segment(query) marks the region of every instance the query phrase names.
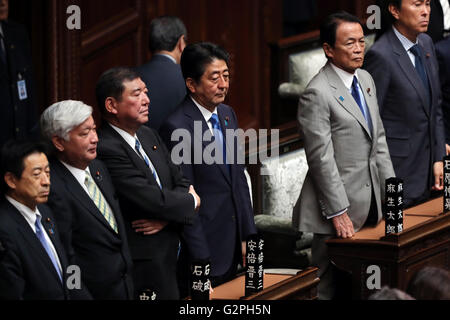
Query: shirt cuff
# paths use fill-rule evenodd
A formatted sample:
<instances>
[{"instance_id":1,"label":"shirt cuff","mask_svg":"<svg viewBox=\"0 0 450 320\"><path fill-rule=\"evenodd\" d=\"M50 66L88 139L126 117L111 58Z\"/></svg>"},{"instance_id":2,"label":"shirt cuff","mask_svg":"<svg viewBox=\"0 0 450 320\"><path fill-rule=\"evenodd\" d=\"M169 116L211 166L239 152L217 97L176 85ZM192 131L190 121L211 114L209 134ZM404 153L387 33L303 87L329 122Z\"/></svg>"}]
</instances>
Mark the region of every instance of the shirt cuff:
<instances>
[{"instance_id":1,"label":"shirt cuff","mask_svg":"<svg viewBox=\"0 0 450 320\"><path fill-rule=\"evenodd\" d=\"M197 201L195 196L191 193L190 193L192 196L194 200L194 209L198 208L197 207Z\"/></svg>"},{"instance_id":2,"label":"shirt cuff","mask_svg":"<svg viewBox=\"0 0 450 320\"><path fill-rule=\"evenodd\" d=\"M342 210L329 216L327 216L328 221L329 220L335 217L339 216L343 214L347 211L348 208L346 208Z\"/></svg>"}]
</instances>

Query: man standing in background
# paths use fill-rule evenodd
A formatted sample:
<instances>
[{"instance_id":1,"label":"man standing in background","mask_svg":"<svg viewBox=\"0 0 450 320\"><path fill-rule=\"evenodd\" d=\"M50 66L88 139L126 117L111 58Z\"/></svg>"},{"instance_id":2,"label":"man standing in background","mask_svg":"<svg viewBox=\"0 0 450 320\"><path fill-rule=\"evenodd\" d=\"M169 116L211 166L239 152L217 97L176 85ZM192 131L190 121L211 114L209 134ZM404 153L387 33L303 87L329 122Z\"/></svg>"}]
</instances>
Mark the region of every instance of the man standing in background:
<instances>
[{"instance_id":1,"label":"man standing in background","mask_svg":"<svg viewBox=\"0 0 450 320\"><path fill-rule=\"evenodd\" d=\"M443 158L445 154L445 141L444 126L441 105L441 93L439 81L438 65L432 39L426 33L430 16L430 4L428 0L388 0L383 9L388 11L392 24L366 54L364 67L372 76L376 85L380 113L386 132L386 138L396 176L404 180L404 204L408 207L429 199L432 190L443 190Z\"/></svg>"},{"instance_id":2,"label":"man standing in background","mask_svg":"<svg viewBox=\"0 0 450 320\"><path fill-rule=\"evenodd\" d=\"M22 139L34 135L30 132L35 129L37 134L37 112L33 100L31 48L26 30L23 26L8 19L9 13L9 0L0 0L0 101L1 105L0 112L0 147L9 139Z\"/></svg>"},{"instance_id":3,"label":"man standing in background","mask_svg":"<svg viewBox=\"0 0 450 320\"><path fill-rule=\"evenodd\" d=\"M179 18L170 16L165 16L153 19L150 26L149 47L152 53L152 58L148 63L139 67L137 71L139 72L149 91L148 95L150 99L149 116L148 126L157 130L168 116L174 111L177 106L184 98L186 94L186 88L180 66L181 55L186 45L187 32L184 24Z\"/></svg>"}]
</instances>

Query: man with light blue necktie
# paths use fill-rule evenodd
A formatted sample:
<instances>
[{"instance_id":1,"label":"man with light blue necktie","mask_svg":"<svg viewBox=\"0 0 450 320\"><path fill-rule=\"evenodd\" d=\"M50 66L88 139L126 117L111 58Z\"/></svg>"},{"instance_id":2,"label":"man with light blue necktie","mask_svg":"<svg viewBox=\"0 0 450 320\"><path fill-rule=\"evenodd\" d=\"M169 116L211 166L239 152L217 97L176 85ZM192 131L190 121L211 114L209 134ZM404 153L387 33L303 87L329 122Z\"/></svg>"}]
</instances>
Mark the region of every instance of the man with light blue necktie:
<instances>
[{"instance_id":1,"label":"man with light blue necktie","mask_svg":"<svg viewBox=\"0 0 450 320\"><path fill-rule=\"evenodd\" d=\"M119 67L105 71L97 82L96 92L98 104L104 121L99 133L98 155L110 172L124 218L133 262L133 275L135 286L135 297L155 295L157 300L175 300L180 298L176 278L176 268L179 250L180 238L183 226L191 223L200 205L200 199L188 180L184 178L179 167L172 162L168 151L155 130L147 127L150 100L147 95L147 87L136 72L128 68Z\"/></svg>"},{"instance_id":2,"label":"man with light blue necktie","mask_svg":"<svg viewBox=\"0 0 450 320\"><path fill-rule=\"evenodd\" d=\"M309 170L293 213L293 225L300 231L314 233L312 248L312 264L318 267L320 280L318 291L319 300L335 299L336 289L335 269L329 259L326 240L333 237L350 238L364 226L374 226L382 220L382 202L384 198L385 180L395 175L393 169L378 108L375 85L370 75L360 68L363 64L365 43L362 25L357 18L345 12L331 14L323 23L320 32L322 46L328 62L311 81L300 99L298 109L298 118L303 136Z\"/></svg>"},{"instance_id":3,"label":"man with light blue necktie","mask_svg":"<svg viewBox=\"0 0 450 320\"><path fill-rule=\"evenodd\" d=\"M6 194L0 205L0 299L17 300L64 300L69 298L69 291L65 283L67 278L65 274L68 265L68 261L50 208L46 206L50 190L50 168L43 146L28 141L9 141L4 145L1 161L2 191Z\"/></svg>"}]
</instances>

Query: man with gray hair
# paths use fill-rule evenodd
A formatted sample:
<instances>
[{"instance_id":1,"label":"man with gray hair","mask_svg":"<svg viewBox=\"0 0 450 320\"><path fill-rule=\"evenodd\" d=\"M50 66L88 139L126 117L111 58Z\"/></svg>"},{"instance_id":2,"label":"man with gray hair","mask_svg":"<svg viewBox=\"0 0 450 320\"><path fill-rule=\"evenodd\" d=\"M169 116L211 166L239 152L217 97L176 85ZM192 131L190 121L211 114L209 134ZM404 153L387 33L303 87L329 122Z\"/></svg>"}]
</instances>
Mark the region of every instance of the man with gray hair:
<instances>
[{"instance_id":1,"label":"man with gray hair","mask_svg":"<svg viewBox=\"0 0 450 320\"><path fill-rule=\"evenodd\" d=\"M55 217L60 230L63 244L68 253L72 258L71 264L79 266L83 283L93 299L122 300L133 298L133 288L131 276L132 261L130 255L123 221L119 205L109 173L103 163L96 159L98 138L92 112L92 108L82 102L69 100L56 103L45 110L40 121L42 133L54 146L56 153L56 157L50 160L51 177L52 185L48 203L55 213Z\"/></svg>"},{"instance_id":2,"label":"man with gray hair","mask_svg":"<svg viewBox=\"0 0 450 320\"><path fill-rule=\"evenodd\" d=\"M149 47L152 54L152 58L147 64L140 66L137 70L140 74L149 91L148 95L150 99L149 117L148 126L157 130L168 116L175 110L178 104L182 102L186 94L186 88L180 66L181 55L186 45L187 35L186 27L179 18L171 16L164 16L153 19L150 25Z\"/></svg>"}]
</instances>

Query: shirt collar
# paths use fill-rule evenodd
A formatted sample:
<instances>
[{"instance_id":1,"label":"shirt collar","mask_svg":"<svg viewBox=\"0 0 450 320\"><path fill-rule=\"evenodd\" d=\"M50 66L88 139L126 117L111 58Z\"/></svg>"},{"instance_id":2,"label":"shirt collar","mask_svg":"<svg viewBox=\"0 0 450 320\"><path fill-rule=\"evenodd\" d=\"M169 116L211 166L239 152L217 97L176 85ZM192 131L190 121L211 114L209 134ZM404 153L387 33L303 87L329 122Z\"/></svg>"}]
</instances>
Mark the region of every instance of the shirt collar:
<instances>
[{"instance_id":1,"label":"shirt collar","mask_svg":"<svg viewBox=\"0 0 450 320\"><path fill-rule=\"evenodd\" d=\"M194 103L200 111L202 114L207 124L213 114L218 114L217 110L217 106L212 113L210 110L209 112L209 110L202 106L191 96L190 97Z\"/></svg>"},{"instance_id":2,"label":"shirt collar","mask_svg":"<svg viewBox=\"0 0 450 320\"><path fill-rule=\"evenodd\" d=\"M153 55L158 55L166 57L172 61L173 63L177 64L176 60L171 55L167 54L160 53L157 53Z\"/></svg>"},{"instance_id":3,"label":"shirt collar","mask_svg":"<svg viewBox=\"0 0 450 320\"><path fill-rule=\"evenodd\" d=\"M115 131L119 133L124 140L130 145L133 150L135 150L136 141L138 138L136 134L133 136L124 130L120 128L109 123L109 124Z\"/></svg>"},{"instance_id":4,"label":"shirt collar","mask_svg":"<svg viewBox=\"0 0 450 320\"><path fill-rule=\"evenodd\" d=\"M408 52L411 48L412 47L418 43L417 37L415 42L412 42L406 37L402 34L393 26L392 27L394 32L397 37L406 51Z\"/></svg>"},{"instance_id":5,"label":"shirt collar","mask_svg":"<svg viewBox=\"0 0 450 320\"><path fill-rule=\"evenodd\" d=\"M359 82L359 78L357 74L358 73L357 69L354 74L349 73L346 71L336 66L332 63L331 62L331 66L333 69L337 74L344 84L347 89L351 90L352 82L353 84L353 78L355 75Z\"/></svg>"},{"instance_id":6,"label":"shirt collar","mask_svg":"<svg viewBox=\"0 0 450 320\"><path fill-rule=\"evenodd\" d=\"M41 217L41 215L36 205L36 210L34 211L25 205L19 202L11 197L7 195L5 195L5 197L21 214L32 228L35 232L35 224L37 217L37 216Z\"/></svg>"},{"instance_id":7,"label":"shirt collar","mask_svg":"<svg viewBox=\"0 0 450 320\"><path fill-rule=\"evenodd\" d=\"M72 174L78 182L82 185L83 185L85 184L85 180L86 170L90 172L89 167L88 167L84 170L74 167L65 162L61 160L60 161Z\"/></svg>"}]
</instances>

